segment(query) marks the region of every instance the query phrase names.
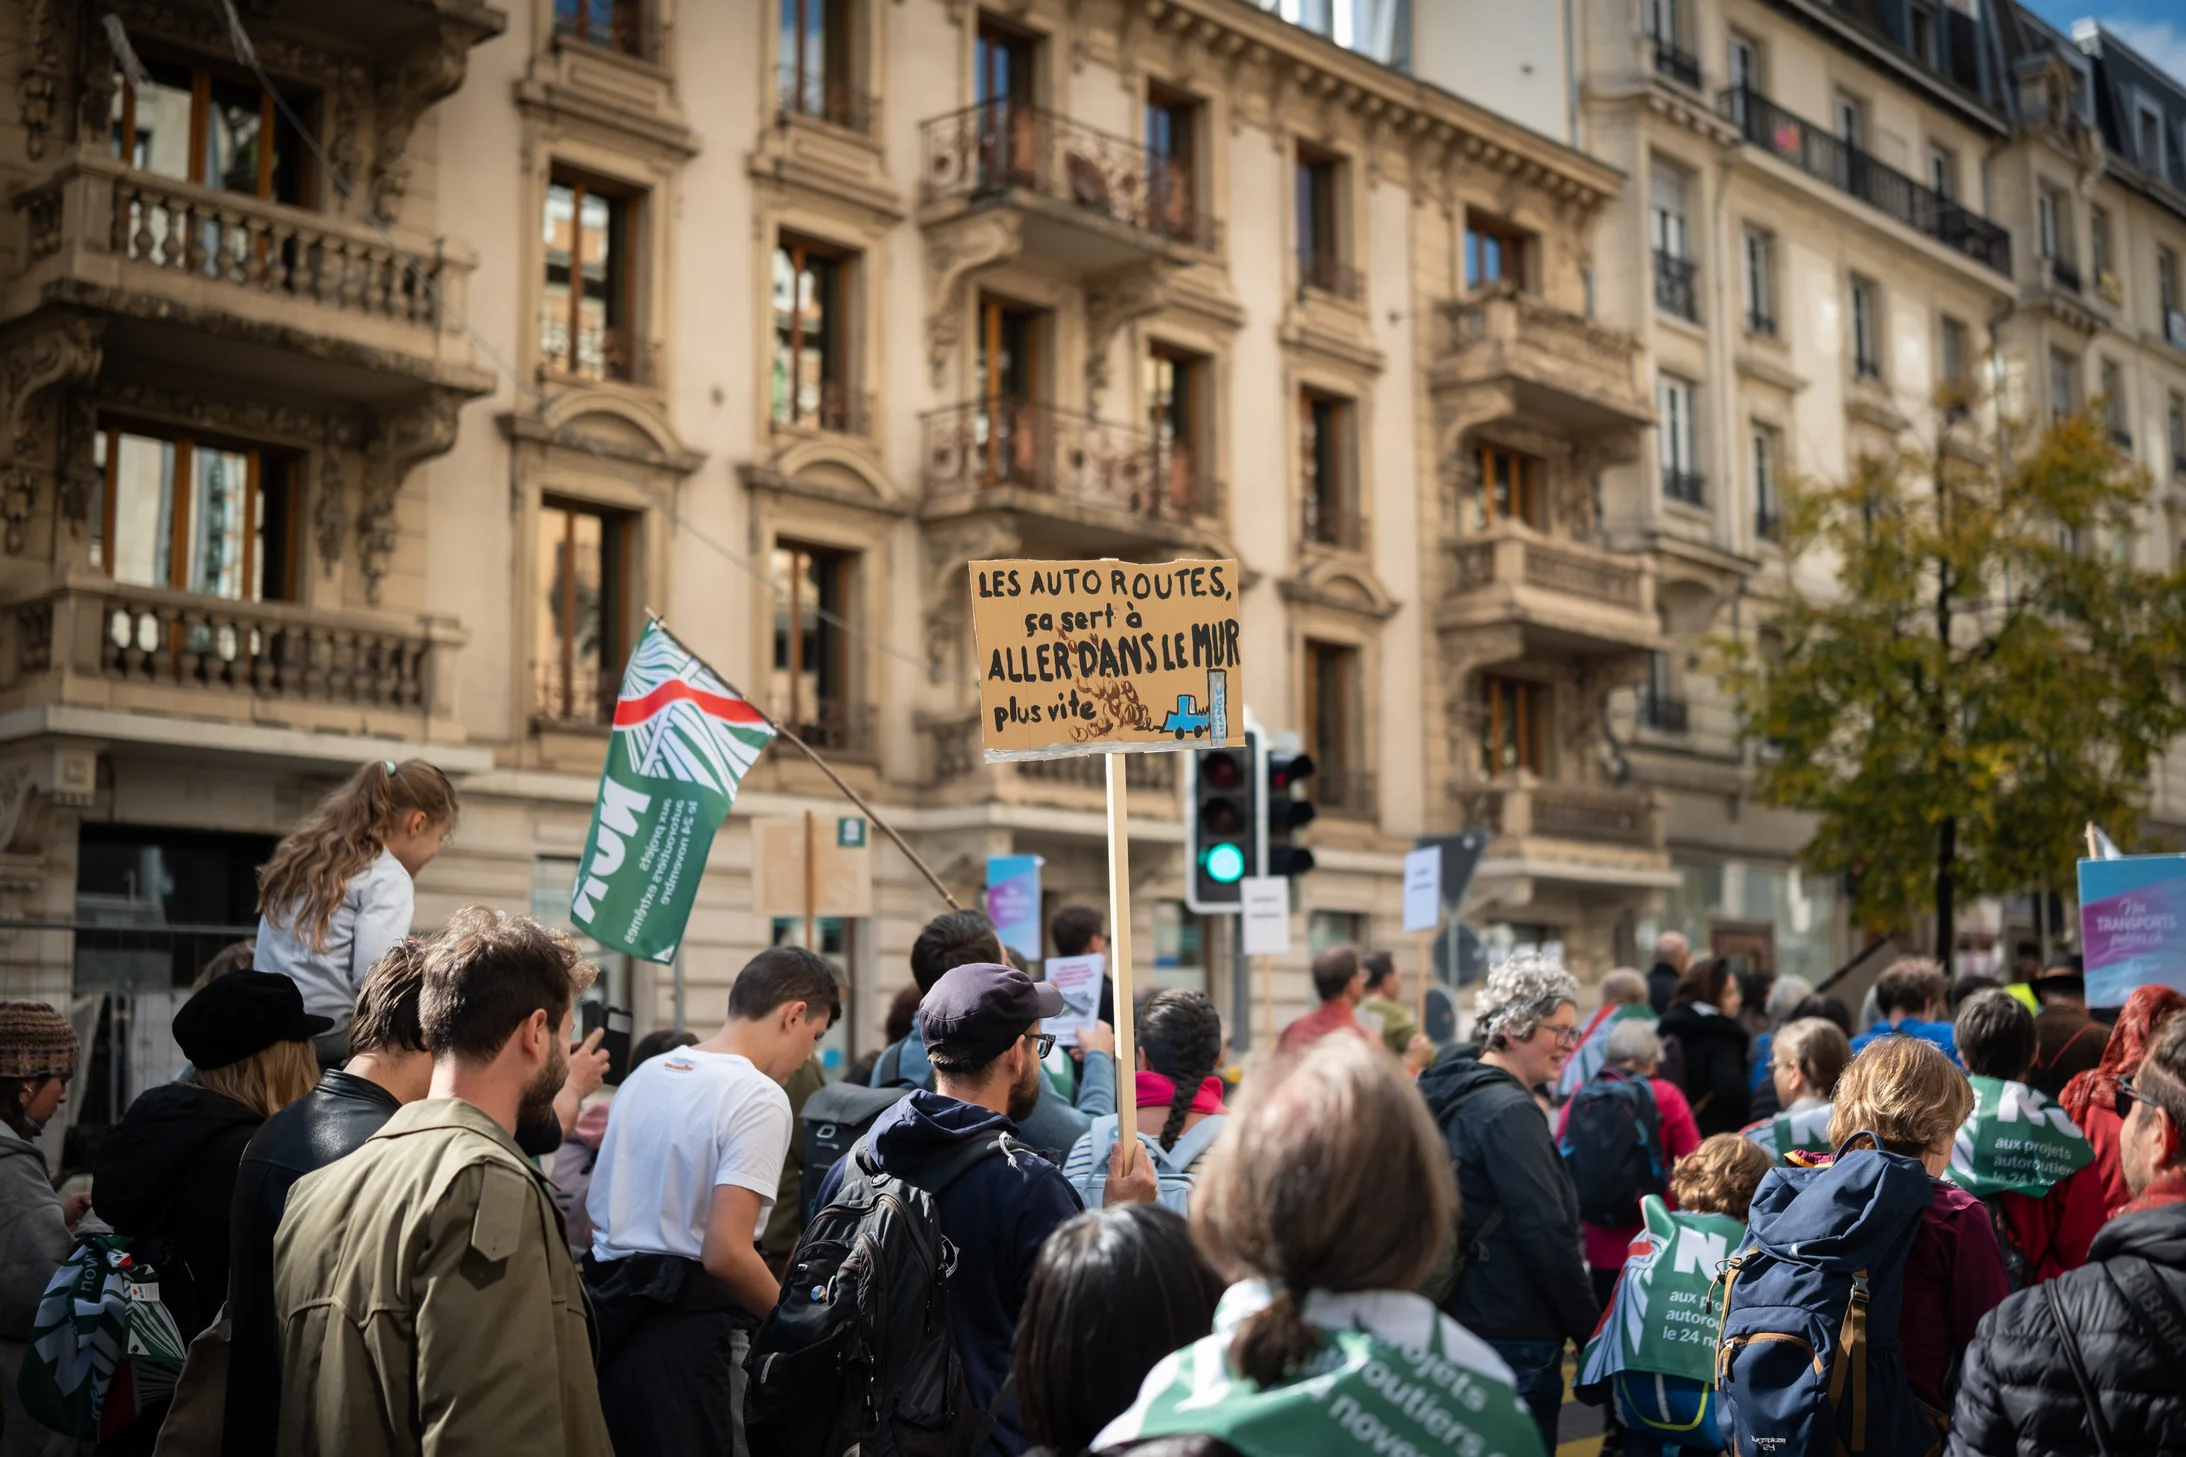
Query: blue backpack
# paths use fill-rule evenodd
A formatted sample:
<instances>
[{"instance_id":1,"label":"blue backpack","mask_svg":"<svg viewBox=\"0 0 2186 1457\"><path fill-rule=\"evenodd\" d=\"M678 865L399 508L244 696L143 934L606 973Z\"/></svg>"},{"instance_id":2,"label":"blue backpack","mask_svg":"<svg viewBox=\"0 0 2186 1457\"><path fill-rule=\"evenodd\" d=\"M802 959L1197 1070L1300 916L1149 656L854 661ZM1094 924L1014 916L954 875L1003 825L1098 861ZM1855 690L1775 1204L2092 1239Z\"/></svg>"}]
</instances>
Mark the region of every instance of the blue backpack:
<instances>
[{"instance_id":1,"label":"blue backpack","mask_svg":"<svg viewBox=\"0 0 2186 1457\"><path fill-rule=\"evenodd\" d=\"M1918 1160L1881 1151L1872 1133L1855 1133L1826 1166L1774 1168L1765 1175L1752 1202L1747 1240L1719 1272L1722 1306L1716 1365L1721 1433L1730 1451L1778 1457L1833 1457L1846 1452L1912 1457L1941 1450L1940 1430L1909 1386L1899 1340L1904 1268L1932 1192L1930 1181ZM1864 1138L1878 1147L1852 1150Z\"/></svg>"}]
</instances>

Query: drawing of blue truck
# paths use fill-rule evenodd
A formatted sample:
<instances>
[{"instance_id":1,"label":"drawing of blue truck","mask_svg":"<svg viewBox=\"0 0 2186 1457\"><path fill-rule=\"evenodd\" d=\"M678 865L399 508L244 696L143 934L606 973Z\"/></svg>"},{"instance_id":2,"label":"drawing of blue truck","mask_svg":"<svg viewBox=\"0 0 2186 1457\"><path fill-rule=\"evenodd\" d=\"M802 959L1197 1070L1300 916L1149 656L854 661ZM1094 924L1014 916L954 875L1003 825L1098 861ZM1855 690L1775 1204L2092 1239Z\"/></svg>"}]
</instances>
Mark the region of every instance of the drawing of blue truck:
<instances>
[{"instance_id":1,"label":"drawing of blue truck","mask_svg":"<svg viewBox=\"0 0 2186 1457\"><path fill-rule=\"evenodd\" d=\"M1211 730L1210 712L1199 710L1195 695L1181 692L1175 708L1170 711L1162 726L1162 731L1173 732L1176 739L1181 740L1189 735L1204 736Z\"/></svg>"}]
</instances>

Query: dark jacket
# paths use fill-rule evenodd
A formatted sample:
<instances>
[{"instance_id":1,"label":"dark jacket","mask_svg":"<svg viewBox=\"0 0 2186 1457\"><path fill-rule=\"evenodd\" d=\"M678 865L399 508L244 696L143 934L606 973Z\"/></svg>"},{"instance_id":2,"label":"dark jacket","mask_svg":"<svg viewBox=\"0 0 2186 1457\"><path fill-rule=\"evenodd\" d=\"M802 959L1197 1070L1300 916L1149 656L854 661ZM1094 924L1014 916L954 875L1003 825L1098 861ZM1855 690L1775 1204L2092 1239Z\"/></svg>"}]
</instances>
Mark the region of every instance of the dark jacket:
<instances>
[{"instance_id":1,"label":"dark jacket","mask_svg":"<svg viewBox=\"0 0 2186 1457\"><path fill-rule=\"evenodd\" d=\"M1657 1023L1658 1036L1677 1036L1682 1055L1682 1075L1678 1080L1691 1105L1702 1137L1741 1130L1747 1122L1750 1098L1746 1055L1749 1038L1746 1029L1736 1018L1701 1012L1689 1004L1672 1007Z\"/></svg>"},{"instance_id":2,"label":"dark jacket","mask_svg":"<svg viewBox=\"0 0 2186 1457\"><path fill-rule=\"evenodd\" d=\"M1420 1075L1419 1087L1445 1136L1456 1168L1461 1197L1460 1243L1466 1262L1461 1280L1444 1304L1449 1314L1485 1340L1585 1342L1600 1313L1583 1256L1578 1201L1543 1114L1529 1092L1505 1071L1470 1058L1444 1060ZM1483 1243L1479 1233L1498 1209L1502 1216Z\"/></svg>"},{"instance_id":3,"label":"dark jacket","mask_svg":"<svg viewBox=\"0 0 2186 1457\"><path fill-rule=\"evenodd\" d=\"M1652 965L1647 975L1650 1003L1658 1018L1668 1011L1680 974L1675 967L1666 962L1658 961Z\"/></svg>"},{"instance_id":4,"label":"dark jacket","mask_svg":"<svg viewBox=\"0 0 2186 1457\"><path fill-rule=\"evenodd\" d=\"M2180 1382L2181 1359L2172 1354L2186 1338L2186 1204L2172 1204L2117 1217L2098 1234L2090 1250L2091 1263L2051 1281L2080 1348L2084 1366L2109 1427L2112 1451L2137 1457L2186 1453L2186 1383ZM1950 1457L2045 1457L2055 1454L2092 1454L2097 1450L2079 1390L2060 1350L2059 1333L2041 1286L2012 1295L1983 1319L1965 1358L1948 1447ZM2152 1318L2168 1322L2173 1339L2165 1340L2121 1288L2120 1271L2106 1262L2142 1260L2165 1301ZM2122 1277L2131 1281L2140 1271L2127 1268Z\"/></svg>"},{"instance_id":5,"label":"dark jacket","mask_svg":"<svg viewBox=\"0 0 2186 1457\"><path fill-rule=\"evenodd\" d=\"M2106 1049L2111 1029L2093 1020L2085 1010L2056 1004L2043 1007L2036 1017L2037 1052L2035 1062L2024 1081L2054 1102L2060 1098L2065 1085L2078 1073L2099 1067Z\"/></svg>"},{"instance_id":6,"label":"dark jacket","mask_svg":"<svg viewBox=\"0 0 2186 1457\"><path fill-rule=\"evenodd\" d=\"M311 1093L268 1119L251 1138L240 1162L232 1209L230 1305L231 1338L224 1452L269 1457L276 1451L279 1408L265 1393L280 1391L280 1330L274 1302L273 1245L291 1187L301 1178L360 1148L401 1106L395 1096L370 1080L329 1068Z\"/></svg>"},{"instance_id":7,"label":"dark jacket","mask_svg":"<svg viewBox=\"0 0 2186 1457\"><path fill-rule=\"evenodd\" d=\"M1010 1370L1017 1324L1039 1248L1058 1225L1082 1210L1079 1197L1053 1164L1032 1154L984 1158L950 1185L938 1199L942 1233L957 1249L960 1261L949 1286L949 1322L972 1400L984 1406L994 1400ZM868 1137L882 1171L910 1175L927 1160L970 1139L1017 1132L1013 1122L1001 1114L927 1090L917 1090L879 1114ZM1013 1403L1002 1403L988 1453L1018 1454L1026 1448ZM840 1188L844 1167L839 1160L824 1179L818 1199L823 1206Z\"/></svg>"},{"instance_id":8,"label":"dark jacket","mask_svg":"<svg viewBox=\"0 0 2186 1457\"><path fill-rule=\"evenodd\" d=\"M137 1098L103 1142L94 1176L94 1211L120 1235L171 1242L174 1255L158 1263L162 1298L186 1340L209 1326L227 1292L230 1262L231 1212L241 1156L264 1117L249 1107L199 1087L179 1081L152 1088Z\"/></svg>"}]
</instances>

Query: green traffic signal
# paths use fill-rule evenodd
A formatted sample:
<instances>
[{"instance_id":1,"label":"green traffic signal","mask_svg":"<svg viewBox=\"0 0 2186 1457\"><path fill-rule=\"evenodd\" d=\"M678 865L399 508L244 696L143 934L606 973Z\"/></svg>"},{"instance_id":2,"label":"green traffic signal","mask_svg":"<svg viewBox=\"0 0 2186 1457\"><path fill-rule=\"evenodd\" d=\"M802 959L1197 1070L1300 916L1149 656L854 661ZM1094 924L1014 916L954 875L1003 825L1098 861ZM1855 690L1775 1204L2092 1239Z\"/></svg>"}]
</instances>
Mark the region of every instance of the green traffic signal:
<instances>
[{"instance_id":1,"label":"green traffic signal","mask_svg":"<svg viewBox=\"0 0 2186 1457\"><path fill-rule=\"evenodd\" d=\"M1234 884L1242 878L1245 872L1245 857L1239 845L1225 842L1214 845L1203 852L1202 863L1206 873L1211 880L1222 885Z\"/></svg>"}]
</instances>

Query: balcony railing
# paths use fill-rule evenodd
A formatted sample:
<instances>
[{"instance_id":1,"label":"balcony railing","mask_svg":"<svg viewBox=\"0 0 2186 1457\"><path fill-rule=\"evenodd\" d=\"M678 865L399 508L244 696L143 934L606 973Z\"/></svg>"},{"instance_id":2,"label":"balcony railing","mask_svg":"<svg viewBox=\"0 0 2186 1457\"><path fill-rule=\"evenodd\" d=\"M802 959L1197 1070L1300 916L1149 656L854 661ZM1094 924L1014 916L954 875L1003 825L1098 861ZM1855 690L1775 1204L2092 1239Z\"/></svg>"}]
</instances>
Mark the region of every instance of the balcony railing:
<instances>
[{"instance_id":1,"label":"balcony railing","mask_svg":"<svg viewBox=\"0 0 2186 1457\"><path fill-rule=\"evenodd\" d=\"M2134 446L2134 437L2131 431L2122 425L2113 424L2108 427L2109 439L2114 446L2122 451L2130 453Z\"/></svg>"},{"instance_id":2,"label":"balcony railing","mask_svg":"<svg viewBox=\"0 0 2186 1457\"><path fill-rule=\"evenodd\" d=\"M879 103L874 96L844 81L802 70L791 64L778 68L778 104L782 114L808 117L867 137L877 133Z\"/></svg>"},{"instance_id":3,"label":"balcony railing","mask_svg":"<svg viewBox=\"0 0 2186 1457\"><path fill-rule=\"evenodd\" d=\"M1372 771L1333 768L1324 765L1316 769L1307 786L1309 796L1321 817L1372 820L1378 816L1377 785Z\"/></svg>"},{"instance_id":4,"label":"balcony railing","mask_svg":"<svg viewBox=\"0 0 2186 1457\"><path fill-rule=\"evenodd\" d=\"M1359 270L1330 252L1301 251L1298 255L1300 291L1311 290L1356 302L1361 296L1362 278Z\"/></svg>"},{"instance_id":5,"label":"balcony railing","mask_svg":"<svg viewBox=\"0 0 2186 1457\"><path fill-rule=\"evenodd\" d=\"M838 757L851 760L871 760L877 756L876 710L872 704L823 697L816 702L800 704L793 710L787 705L778 706L777 718L815 749L827 749Z\"/></svg>"},{"instance_id":6,"label":"balcony railing","mask_svg":"<svg viewBox=\"0 0 2186 1457\"><path fill-rule=\"evenodd\" d=\"M1706 507L1705 477L1700 473L1686 469L1664 466L1662 470L1663 491L1666 497L1694 507Z\"/></svg>"},{"instance_id":7,"label":"balcony railing","mask_svg":"<svg viewBox=\"0 0 2186 1457\"><path fill-rule=\"evenodd\" d=\"M1674 41L1657 38L1652 41L1655 70L1666 78L1697 90L1702 86L1702 73L1698 58L1678 47Z\"/></svg>"},{"instance_id":8,"label":"balcony railing","mask_svg":"<svg viewBox=\"0 0 2186 1457\"><path fill-rule=\"evenodd\" d=\"M874 397L868 392L856 391L834 382L823 383L816 391L792 392L778 379L770 418L776 427L794 430L813 430L859 438L870 437L874 410Z\"/></svg>"},{"instance_id":9,"label":"balcony railing","mask_svg":"<svg viewBox=\"0 0 2186 1457\"><path fill-rule=\"evenodd\" d=\"M1639 716L1642 726L1657 733L1680 735L1688 733L1690 726L1690 707L1687 700L1673 695L1658 693L1644 686L1638 695Z\"/></svg>"},{"instance_id":10,"label":"balcony railing","mask_svg":"<svg viewBox=\"0 0 2186 1457\"><path fill-rule=\"evenodd\" d=\"M1511 786L1457 780L1449 786L1449 794L1469 823L1512 837L1542 836L1585 842L1599 842L1652 850L1661 846L1661 831L1653 800L1644 794L1565 784Z\"/></svg>"},{"instance_id":11,"label":"balcony railing","mask_svg":"<svg viewBox=\"0 0 2186 1457\"><path fill-rule=\"evenodd\" d=\"M1773 338L1777 333L1777 323L1773 313L1757 308L1749 307L1746 314L1746 332L1751 335Z\"/></svg>"},{"instance_id":12,"label":"balcony railing","mask_svg":"<svg viewBox=\"0 0 2186 1457\"><path fill-rule=\"evenodd\" d=\"M1780 512L1772 506L1764 504L1756 508L1755 529L1758 539L1771 542L1780 542L1782 538L1783 520Z\"/></svg>"},{"instance_id":13,"label":"balcony railing","mask_svg":"<svg viewBox=\"0 0 2186 1457\"><path fill-rule=\"evenodd\" d=\"M2061 257L2051 257L2046 260L2049 279L2056 286L2076 294L2082 292L2082 277L2075 263Z\"/></svg>"},{"instance_id":14,"label":"balcony railing","mask_svg":"<svg viewBox=\"0 0 2186 1457\"><path fill-rule=\"evenodd\" d=\"M566 308L556 306L543 309L540 317L541 377L573 380L609 381L653 389L660 384L660 349L655 341L637 338L631 330L619 327L581 328L573 337Z\"/></svg>"},{"instance_id":15,"label":"balcony railing","mask_svg":"<svg viewBox=\"0 0 2186 1457\"><path fill-rule=\"evenodd\" d=\"M2011 272L2011 238L2006 230L1818 126L1777 105L1764 94L1750 87L1733 87L1719 94L1718 110L1738 127L1744 139L1817 179L1859 198L1897 221L2009 277Z\"/></svg>"},{"instance_id":16,"label":"balcony railing","mask_svg":"<svg viewBox=\"0 0 2186 1457\"><path fill-rule=\"evenodd\" d=\"M1502 525L1486 535L1466 538L1451 544L1453 589L1461 595L1501 585L1532 587L1639 612L1644 606L1643 572L1632 558L1578 543L1544 540L1526 529Z\"/></svg>"},{"instance_id":17,"label":"balcony railing","mask_svg":"<svg viewBox=\"0 0 2186 1457\"><path fill-rule=\"evenodd\" d=\"M970 402L927 414L923 419L924 469L928 496L939 498L999 489L1018 489L1128 512L1145 518L1182 521L1213 515L1213 496L1190 447L1118 424L1039 403L1007 399Z\"/></svg>"},{"instance_id":18,"label":"balcony railing","mask_svg":"<svg viewBox=\"0 0 2186 1457\"><path fill-rule=\"evenodd\" d=\"M419 715L445 709L434 701L435 656L444 650L424 628L406 629L287 604L238 602L163 589L116 586L105 590L62 590L5 608L13 658L0 666L11 671L13 685L60 669L121 684L176 688L230 700L280 700Z\"/></svg>"},{"instance_id":19,"label":"balcony railing","mask_svg":"<svg viewBox=\"0 0 2186 1457\"><path fill-rule=\"evenodd\" d=\"M1364 520L1356 507L1341 499L1328 499L1310 490L1304 497L1302 509L1302 531L1304 540L1309 543L1349 550L1362 550L1364 542Z\"/></svg>"},{"instance_id":20,"label":"balcony railing","mask_svg":"<svg viewBox=\"0 0 2186 1457\"><path fill-rule=\"evenodd\" d=\"M1654 255L1655 300L1658 309L1688 321L1697 322L1696 265L1690 260L1657 249Z\"/></svg>"},{"instance_id":21,"label":"balcony railing","mask_svg":"<svg viewBox=\"0 0 2186 1457\"><path fill-rule=\"evenodd\" d=\"M1179 243L1212 249L1220 242L1216 223L1199 208L1194 176L1188 166L1125 138L1105 133L1044 109L1007 100L986 101L923 123L923 195L926 201L979 200L1018 188Z\"/></svg>"}]
</instances>

